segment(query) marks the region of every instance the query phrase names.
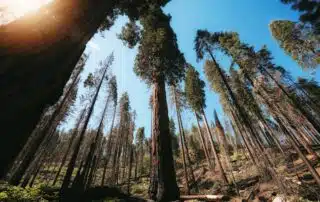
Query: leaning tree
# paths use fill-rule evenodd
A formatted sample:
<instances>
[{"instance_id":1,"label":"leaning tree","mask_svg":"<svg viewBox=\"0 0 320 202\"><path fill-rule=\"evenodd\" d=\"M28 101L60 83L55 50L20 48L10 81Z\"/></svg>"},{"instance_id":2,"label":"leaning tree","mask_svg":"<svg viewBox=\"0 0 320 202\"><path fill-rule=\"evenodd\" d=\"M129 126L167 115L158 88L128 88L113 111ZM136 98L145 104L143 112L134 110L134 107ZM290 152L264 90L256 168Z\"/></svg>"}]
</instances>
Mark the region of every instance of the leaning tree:
<instances>
[{"instance_id":1,"label":"leaning tree","mask_svg":"<svg viewBox=\"0 0 320 202\"><path fill-rule=\"evenodd\" d=\"M90 77L90 73L88 77L84 82L84 85L87 86L91 87L92 91L89 94L89 105L87 114L83 124L83 126L79 135L79 137L75 145L73 153L70 159L64 179L61 188L61 193L65 193L64 192L69 186L74 168L75 168L76 161L79 153L80 147L84 139L84 136L88 126L89 121L93 114L95 105L97 101L99 93L101 89L102 85L106 79L107 73L114 60L114 56L112 52L105 60L105 61L100 63L101 68L99 72L97 72L97 78L94 79L94 77Z\"/></svg>"},{"instance_id":2,"label":"leaning tree","mask_svg":"<svg viewBox=\"0 0 320 202\"><path fill-rule=\"evenodd\" d=\"M319 67L320 63L319 48L320 44L320 40L318 36L311 31L306 25L302 25L298 23L287 20L275 20L269 25L272 35L277 41L281 48L294 60L303 68L315 68Z\"/></svg>"},{"instance_id":3,"label":"leaning tree","mask_svg":"<svg viewBox=\"0 0 320 202\"><path fill-rule=\"evenodd\" d=\"M228 180L225 173L218 155L216 147L213 141L213 136L212 138L211 130L209 129L206 116L204 112L205 104L205 94L204 89L205 83L199 78L199 74L195 69L195 68L190 65L189 64L186 74L185 87L185 91L187 99L188 102L191 107L197 114L201 114L204 120L205 125L207 130L208 138L210 141L211 145L211 149L212 151L217 164L221 179L223 183L228 184Z\"/></svg>"},{"instance_id":4,"label":"leaning tree","mask_svg":"<svg viewBox=\"0 0 320 202\"><path fill-rule=\"evenodd\" d=\"M234 111L235 116L238 116L243 124L243 125L247 130L254 143L256 151L261 154L262 159L265 166L264 167L271 175L277 182L277 183L283 192L287 192L283 184L280 180L274 168L274 164L270 157L268 152L266 152L265 148L259 138L255 129L250 121L247 117L248 115L240 103L231 87L227 76L216 59L213 52L218 50L221 37L224 33L211 33L206 30L198 30L197 35L195 39L195 49L197 56L198 60L202 59L208 55L210 59L206 61L205 69L207 77L211 84L212 89L216 88L215 87L215 83L216 77L219 77L220 82L219 82L224 89ZM233 58L234 60L231 64L238 61ZM231 38L234 37L231 33Z\"/></svg>"},{"instance_id":5,"label":"leaning tree","mask_svg":"<svg viewBox=\"0 0 320 202\"><path fill-rule=\"evenodd\" d=\"M112 118L109 135L107 140L106 147L105 161L103 165L103 172L101 180L101 186L103 186L105 182L106 173L108 164L110 160L110 158L111 152L114 147L113 143L114 139L114 134L113 134L116 111L118 95L117 81L115 76L114 76L110 78L109 85L109 93L111 96L112 101L113 105L113 113Z\"/></svg>"},{"instance_id":6,"label":"leaning tree","mask_svg":"<svg viewBox=\"0 0 320 202\"><path fill-rule=\"evenodd\" d=\"M311 24L314 31L319 34L320 32L320 2L317 0L281 0L282 3L291 5L291 8L300 12L300 15L299 21L305 24Z\"/></svg>"}]
</instances>

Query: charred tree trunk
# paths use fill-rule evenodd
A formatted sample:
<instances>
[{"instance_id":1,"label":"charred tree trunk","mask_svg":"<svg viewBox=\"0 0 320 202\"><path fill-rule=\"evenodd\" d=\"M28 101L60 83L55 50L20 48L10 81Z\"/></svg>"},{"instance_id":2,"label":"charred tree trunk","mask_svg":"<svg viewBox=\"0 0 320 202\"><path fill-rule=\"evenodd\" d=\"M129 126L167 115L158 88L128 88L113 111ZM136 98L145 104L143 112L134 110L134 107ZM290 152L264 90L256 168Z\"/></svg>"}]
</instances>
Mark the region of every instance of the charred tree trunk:
<instances>
[{"instance_id":1,"label":"charred tree trunk","mask_svg":"<svg viewBox=\"0 0 320 202\"><path fill-rule=\"evenodd\" d=\"M40 129L39 133L36 137L31 143L29 149L28 147L27 153L18 168L10 178L9 181L10 184L15 185L19 184L20 181L24 173L32 161L35 157L35 155L41 144L45 139L46 137L50 139L50 131L54 131L58 125L59 123L59 117L63 112L62 108L66 107L69 98L79 80L78 79L81 72L81 69L77 69L75 73L75 75L70 86L65 94L63 98L54 111L49 120L46 124L43 129Z\"/></svg>"},{"instance_id":2,"label":"charred tree trunk","mask_svg":"<svg viewBox=\"0 0 320 202\"><path fill-rule=\"evenodd\" d=\"M21 187L26 187L28 184L33 174L34 175L37 171L40 166L41 168L41 166L45 159L45 152L38 154L38 156L39 157L35 158L34 162L30 165L29 172L26 172L26 173L23 180L21 184Z\"/></svg>"},{"instance_id":3,"label":"charred tree trunk","mask_svg":"<svg viewBox=\"0 0 320 202\"><path fill-rule=\"evenodd\" d=\"M78 140L68 166L64 180L61 187L61 190L65 190L69 185L76 161L80 148L82 142L84 138L84 135L86 131L89 121L93 113L95 104L97 100L99 92L101 88L102 84L104 80L109 66L105 66L101 77L98 86L96 87L96 91L94 97L92 98L91 105L88 111L88 113ZM109 57L109 62L111 61Z\"/></svg>"},{"instance_id":4,"label":"charred tree trunk","mask_svg":"<svg viewBox=\"0 0 320 202\"><path fill-rule=\"evenodd\" d=\"M103 186L105 181L105 177L108 163L109 163L110 159L111 151L113 147L112 141L113 135L112 136L113 132L114 124L116 113L116 106L115 104L114 109L113 115L112 122L110 130L109 137L107 141L106 148L107 152L106 153L106 157L104 165L103 173L101 182L101 186Z\"/></svg>"},{"instance_id":5,"label":"charred tree trunk","mask_svg":"<svg viewBox=\"0 0 320 202\"><path fill-rule=\"evenodd\" d=\"M61 171L63 167L64 166L68 156L69 152L76 137L78 133L78 130L85 114L85 110L86 112L85 108L81 113L80 117L76 126L69 141L69 143L66 151L62 159L58 170L56 174L53 182L52 185L53 186L55 185L59 177Z\"/></svg>"}]
</instances>

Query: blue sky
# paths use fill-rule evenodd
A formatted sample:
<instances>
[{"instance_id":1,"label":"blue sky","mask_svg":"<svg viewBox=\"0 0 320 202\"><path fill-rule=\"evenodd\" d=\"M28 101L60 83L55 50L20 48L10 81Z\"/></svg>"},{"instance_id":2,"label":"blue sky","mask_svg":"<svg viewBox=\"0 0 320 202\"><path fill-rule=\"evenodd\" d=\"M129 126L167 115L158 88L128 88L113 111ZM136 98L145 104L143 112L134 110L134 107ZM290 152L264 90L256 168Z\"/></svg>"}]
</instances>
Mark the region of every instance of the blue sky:
<instances>
[{"instance_id":1,"label":"blue sky","mask_svg":"<svg viewBox=\"0 0 320 202\"><path fill-rule=\"evenodd\" d=\"M309 71L302 71L295 62L280 49L278 45L271 35L268 26L271 21L277 19L287 19L295 21L300 17L297 12L293 11L287 6L280 3L280 0L244 0L240 1L230 0L173 0L164 7L165 13L169 13L172 17L171 25L176 33L180 49L184 53L186 60L194 66L200 73L202 79L206 81L203 71L203 62L198 63L193 49L194 45L193 42L197 29L206 29L211 32L220 31L235 31L239 33L240 37L243 41L255 46L257 49L265 45L270 49L274 57L274 62L279 65L283 66L295 76L312 77L319 81L320 79L320 71L318 70L313 74ZM121 41L117 39L116 33L120 33L122 27L127 21L127 17L119 17L114 26L101 37L101 34L96 34L94 38L88 43L86 51L91 53L83 74L84 78L88 72L92 72L97 66L98 61L102 60L114 50L115 58L112 70L117 77L119 91L119 95L125 91L129 93L132 109L137 111L136 127L146 127L146 135L150 136L150 110L148 106L149 97L151 92L147 85L136 76L133 71L134 60L137 49L129 49L123 45ZM213 110L217 109L219 115L223 117L223 112L220 106L218 97L206 85L207 106L206 111L209 121L213 120ZM183 113L183 122L186 128L190 128L194 120L192 114L188 111ZM175 117L175 113L169 102L169 116ZM96 112L102 111L101 105L98 105ZM217 60L224 64L226 63L220 58ZM72 127L72 120L66 127Z\"/></svg>"}]
</instances>

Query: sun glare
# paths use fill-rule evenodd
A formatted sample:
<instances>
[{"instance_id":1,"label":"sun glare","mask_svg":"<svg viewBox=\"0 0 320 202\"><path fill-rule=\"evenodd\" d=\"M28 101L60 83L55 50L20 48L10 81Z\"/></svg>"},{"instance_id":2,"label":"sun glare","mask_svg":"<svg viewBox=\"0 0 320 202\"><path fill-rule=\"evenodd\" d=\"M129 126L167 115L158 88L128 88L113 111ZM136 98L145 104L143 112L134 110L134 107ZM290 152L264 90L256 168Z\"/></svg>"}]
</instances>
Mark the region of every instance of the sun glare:
<instances>
[{"instance_id":1,"label":"sun glare","mask_svg":"<svg viewBox=\"0 0 320 202\"><path fill-rule=\"evenodd\" d=\"M6 8L7 12L12 14L16 17L18 17L22 16L27 13L30 12L34 11L41 7L42 5L46 4L52 0L0 0L0 7L2 7Z\"/></svg>"}]
</instances>

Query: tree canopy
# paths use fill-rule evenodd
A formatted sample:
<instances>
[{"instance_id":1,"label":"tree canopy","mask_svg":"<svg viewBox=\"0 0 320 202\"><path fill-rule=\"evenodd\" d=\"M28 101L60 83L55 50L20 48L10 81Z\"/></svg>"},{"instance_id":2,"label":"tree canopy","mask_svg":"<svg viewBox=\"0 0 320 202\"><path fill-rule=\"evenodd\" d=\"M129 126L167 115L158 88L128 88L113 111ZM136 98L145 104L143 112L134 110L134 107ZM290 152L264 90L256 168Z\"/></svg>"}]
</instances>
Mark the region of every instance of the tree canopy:
<instances>
[{"instance_id":1,"label":"tree canopy","mask_svg":"<svg viewBox=\"0 0 320 202\"><path fill-rule=\"evenodd\" d=\"M195 68L189 65L189 66L186 73L185 86L186 99L192 109L197 112L201 112L203 108L207 107L206 106L205 101L205 90L204 92L205 82L200 79L199 74L195 69Z\"/></svg>"}]
</instances>

